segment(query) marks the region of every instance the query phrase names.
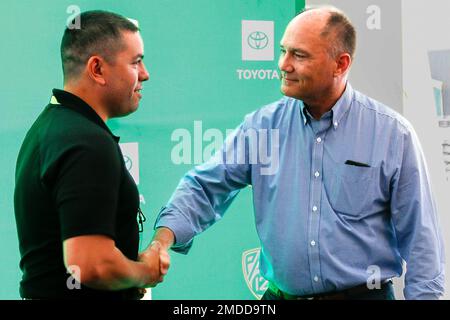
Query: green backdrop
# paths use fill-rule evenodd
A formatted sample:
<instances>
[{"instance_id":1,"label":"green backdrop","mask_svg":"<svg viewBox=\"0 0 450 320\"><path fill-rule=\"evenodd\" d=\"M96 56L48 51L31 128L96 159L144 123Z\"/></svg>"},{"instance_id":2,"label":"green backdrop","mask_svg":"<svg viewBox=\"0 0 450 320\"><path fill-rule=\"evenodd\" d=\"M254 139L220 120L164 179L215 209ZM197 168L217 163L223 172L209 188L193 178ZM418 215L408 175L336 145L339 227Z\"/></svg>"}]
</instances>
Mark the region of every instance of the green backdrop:
<instances>
[{"instance_id":1,"label":"green backdrop","mask_svg":"<svg viewBox=\"0 0 450 320\"><path fill-rule=\"evenodd\" d=\"M171 159L171 150L177 143L171 140L171 135L177 128L184 128L194 135L194 121L202 121L203 132L209 128L216 128L222 131L236 127L242 120L244 115L280 97L278 80L259 77L239 80L239 70L248 70L244 75L248 76L252 70L277 70L278 44L288 21L304 6L304 1L284 0L187 0L79 1L44 0L38 1L9 1L0 1L1 20L0 81L0 103L2 110L0 121L0 223L0 299L18 299L18 285L21 274L18 267L19 255L13 208L14 168L18 151L27 130L49 100L52 88L62 88L62 74L59 53L60 39L69 14L66 9L71 5L76 5L83 11L97 9L109 10L137 20L141 29L145 45L145 62L150 74L150 81L144 84L143 98L139 110L129 117L107 122L113 132L121 137L121 142L138 142L139 154L139 189L142 196L142 207L147 217L142 243L147 244L152 232L152 227L160 207L166 203L181 177L193 164L175 165ZM172 254L172 266L165 282L152 291L153 299L254 299L243 276L241 256L244 251L259 247L254 225L251 191L245 189L232 205L222 221L197 238L189 255ZM270 61L247 61L242 59L242 20L274 21L274 59Z\"/></svg>"}]
</instances>

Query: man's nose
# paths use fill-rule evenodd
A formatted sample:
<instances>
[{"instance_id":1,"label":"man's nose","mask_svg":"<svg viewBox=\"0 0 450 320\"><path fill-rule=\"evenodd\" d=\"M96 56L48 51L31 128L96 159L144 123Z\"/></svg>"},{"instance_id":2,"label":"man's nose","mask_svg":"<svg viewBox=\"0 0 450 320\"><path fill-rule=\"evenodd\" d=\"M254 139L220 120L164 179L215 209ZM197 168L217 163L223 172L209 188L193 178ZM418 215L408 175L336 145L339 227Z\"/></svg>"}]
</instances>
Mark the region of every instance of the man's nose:
<instances>
[{"instance_id":1,"label":"man's nose","mask_svg":"<svg viewBox=\"0 0 450 320\"><path fill-rule=\"evenodd\" d=\"M278 64L280 70L288 73L293 71L293 68L291 63L290 54L291 53L287 52L285 53L280 55L279 61Z\"/></svg>"},{"instance_id":2,"label":"man's nose","mask_svg":"<svg viewBox=\"0 0 450 320\"><path fill-rule=\"evenodd\" d=\"M149 80L150 76L148 71L144 63L142 63L142 67L139 74L139 80L141 81L145 81Z\"/></svg>"}]
</instances>

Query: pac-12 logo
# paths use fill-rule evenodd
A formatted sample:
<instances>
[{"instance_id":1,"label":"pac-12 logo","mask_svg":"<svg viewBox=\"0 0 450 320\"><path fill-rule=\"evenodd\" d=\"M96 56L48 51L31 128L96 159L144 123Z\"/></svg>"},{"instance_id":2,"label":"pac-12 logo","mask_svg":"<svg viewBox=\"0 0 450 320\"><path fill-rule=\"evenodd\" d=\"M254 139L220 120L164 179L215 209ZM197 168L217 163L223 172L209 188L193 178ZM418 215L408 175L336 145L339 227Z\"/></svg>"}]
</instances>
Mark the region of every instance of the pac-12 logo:
<instances>
[{"instance_id":1,"label":"pac-12 logo","mask_svg":"<svg viewBox=\"0 0 450 320\"><path fill-rule=\"evenodd\" d=\"M252 293L257 299L261 299L262 295L264 294L268 287L268 281L261 276L259 266L260 248L256 248L243 252L242 257L242 262L243 274L246 282L249 288Z\"/></svg>"}]
</instances>

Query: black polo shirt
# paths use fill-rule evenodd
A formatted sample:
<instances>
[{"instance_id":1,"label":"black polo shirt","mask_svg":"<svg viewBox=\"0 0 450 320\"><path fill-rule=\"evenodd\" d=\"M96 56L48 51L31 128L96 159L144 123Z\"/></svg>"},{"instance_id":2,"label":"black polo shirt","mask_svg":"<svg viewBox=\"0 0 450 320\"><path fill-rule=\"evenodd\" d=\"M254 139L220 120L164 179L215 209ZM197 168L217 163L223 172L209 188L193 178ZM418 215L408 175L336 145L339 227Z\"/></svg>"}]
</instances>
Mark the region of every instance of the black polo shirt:
<instances>
[{"instance_id":1,"label":"black polo shirt","mask_svg":"<svg viewBox=\"0 0 450 320\"><path fill-rule=\"evenodd\" d=\"M41 113L28 132L20 150L16 167L14 203L21 257L20 264L23 275L20 285L20 295L26 298L130 298L138 289L115 291L94 290L82 285L80 289L68 289L74 287L63 261L63 241L76 236L100 234L114 239L117 247L125 256L132 260L137 259L139 241L137 219L139 196L137 188L132 178L126 169L121 151L118 145L119 138L113 135L103 121L89 105L76 96L65 91L54 89L52 101Z\"/></svg>"}]
</instances>

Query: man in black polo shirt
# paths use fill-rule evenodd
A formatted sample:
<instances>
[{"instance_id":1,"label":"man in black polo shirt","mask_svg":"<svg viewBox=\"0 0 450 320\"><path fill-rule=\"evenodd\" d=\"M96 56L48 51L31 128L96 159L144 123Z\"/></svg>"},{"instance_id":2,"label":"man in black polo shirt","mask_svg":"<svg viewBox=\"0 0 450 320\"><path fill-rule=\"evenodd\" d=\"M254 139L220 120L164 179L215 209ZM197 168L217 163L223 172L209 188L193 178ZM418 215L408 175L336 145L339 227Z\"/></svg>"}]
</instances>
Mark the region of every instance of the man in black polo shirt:
<instances>
[{"instance_id":1,"label":"man in black polo shirt","mask_svg":"<svg viewBox=\"0 0 450 320\"><path fill-rule=\"evenodd\" d=\"M125 167L122 154L118 145L119 138L113 135L104 122L108 119L126 115L135 111L141 98L142 83L150 78L143 62L143 42L137 27L127 19L119 15L102 11L91 11L80 14L80 29L66 29L62 38L61 52L64 75L64 90L54 90L50 101L26 135L17 160L14 202L21 257L20 266L23 276L20 286L20 293L23 298L37 299L56 298L90 298L137 299L142 288L154 286L161 281L168 268L167 253L160 250L158 244L150 246L143 254L138 255L138 234L137 215L139 211L139 194L135 184Z\"/></svg>"}]
</instances>

